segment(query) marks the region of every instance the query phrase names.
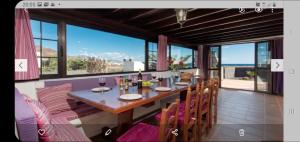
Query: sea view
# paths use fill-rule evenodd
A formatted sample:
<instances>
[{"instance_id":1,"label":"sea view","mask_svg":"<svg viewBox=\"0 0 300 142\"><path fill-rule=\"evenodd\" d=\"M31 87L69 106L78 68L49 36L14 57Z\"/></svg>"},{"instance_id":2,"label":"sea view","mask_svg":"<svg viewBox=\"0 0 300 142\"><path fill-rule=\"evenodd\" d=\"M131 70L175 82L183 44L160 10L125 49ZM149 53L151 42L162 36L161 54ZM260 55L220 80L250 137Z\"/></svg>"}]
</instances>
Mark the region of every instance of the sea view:
<instances>
[{"instance_id":1,"label":"sea view","mask_svg":"<svg viewBox=\"0 0 300 142\"><path fill-rule=\"evenodd\" d=\"M255 64L222 64L222 66L253 66L254 68Z\"/></svg>"}]
</instances>

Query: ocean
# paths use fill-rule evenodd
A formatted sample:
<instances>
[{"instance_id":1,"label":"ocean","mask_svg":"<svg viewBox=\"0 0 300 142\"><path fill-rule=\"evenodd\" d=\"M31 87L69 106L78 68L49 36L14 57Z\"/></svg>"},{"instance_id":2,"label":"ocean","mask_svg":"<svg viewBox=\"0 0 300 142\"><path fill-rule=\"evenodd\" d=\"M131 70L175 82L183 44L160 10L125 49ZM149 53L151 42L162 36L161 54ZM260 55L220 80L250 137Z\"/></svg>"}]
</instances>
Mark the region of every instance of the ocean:
<instances>
[{"instance_id":1,"label":"ocean","mask_svg":"<svg viewBox=\"0 0 300 142\"><path fill-rule=\"evenodd\" d=\"M255 66L255 64L222 64L222 66Z\"/></svg>"}]
</instances>

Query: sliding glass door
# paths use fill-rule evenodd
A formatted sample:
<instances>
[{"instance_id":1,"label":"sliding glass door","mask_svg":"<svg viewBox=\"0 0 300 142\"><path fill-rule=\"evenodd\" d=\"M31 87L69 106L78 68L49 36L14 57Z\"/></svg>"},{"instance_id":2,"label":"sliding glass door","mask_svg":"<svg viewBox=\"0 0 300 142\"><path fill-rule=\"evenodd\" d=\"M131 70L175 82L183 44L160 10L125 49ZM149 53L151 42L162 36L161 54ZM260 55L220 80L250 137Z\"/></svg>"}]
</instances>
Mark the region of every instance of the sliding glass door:
<instances>
[{"instance_id":1,"label":"sliding glass door","mask_svg":"<svg viewBox=\"0 0 300 142\"><path fill-rule=\"evenodd\" d=\"M255 69L256 73L255 78L255 91L268 93L270 92L271 78L270 62L271 62L270 48L268 42L266 41L262 41L264 42L257 42L255 48Z\"/></svg>"},{"instance_id":2,"label":"sliding glass door","mask_svg":"<svg viewBox=\"0 0 300 142\"><path fill-rule=\"evenodd\" d=\"M221 57L221 47L219 46L211 46L209 52L209 57L208 55L209 60L208 65L208 72L209 78L219 78L220 80L220 75L221 59L220 61Z\"/></svg>"}]
</instances>

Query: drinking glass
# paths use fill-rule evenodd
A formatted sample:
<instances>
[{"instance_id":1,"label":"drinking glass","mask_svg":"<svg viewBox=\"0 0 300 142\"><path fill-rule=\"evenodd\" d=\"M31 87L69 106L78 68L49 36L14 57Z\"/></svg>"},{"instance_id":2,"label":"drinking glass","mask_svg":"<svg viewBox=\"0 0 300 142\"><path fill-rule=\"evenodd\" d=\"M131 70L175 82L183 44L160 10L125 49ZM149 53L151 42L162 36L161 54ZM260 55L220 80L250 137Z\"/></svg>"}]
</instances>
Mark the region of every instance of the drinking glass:
<instances>
[{"instance_id":1,"label":"drinking glass","mask_svg":"<svg viewBox=\"0 0 300 142\"><path fill-rule=\"evenodd\" d=\"M137 86L137 80L138 80L136 76L134 78L133 76L132 84L133 86Z\"/></svg>"},{"instance_id":2,"label":"drinking glass","mask_svg":"<svg viewBox=\"0 0 300 142\"><path fill-rule=\"evenodd\" d=\"M104 77L100 77L99 80L99 86L101 87L105 86L106 82L106 79ZM103 89L102 87L102 94L104 90Z\"/></svg>"},{"instance_id":3,"label":"drinking glass","mask_svg":"<svg viewBox=\"0 0 300 142\"><path fill-rule=\"evenodd\" d=\"M152 75L152 79L155 80L156 78L156 74L153 73Z\"/></svg>"},{"instance_id":4,"label":"drinking glass","mask_svg":"<svg viewBox=\"0 0 300 142\"><path fill-rule=\"evenodd\" d=\"M161 82L163 79L161 74L158 75L158 80Z\"/></svg>"}]
</instances>

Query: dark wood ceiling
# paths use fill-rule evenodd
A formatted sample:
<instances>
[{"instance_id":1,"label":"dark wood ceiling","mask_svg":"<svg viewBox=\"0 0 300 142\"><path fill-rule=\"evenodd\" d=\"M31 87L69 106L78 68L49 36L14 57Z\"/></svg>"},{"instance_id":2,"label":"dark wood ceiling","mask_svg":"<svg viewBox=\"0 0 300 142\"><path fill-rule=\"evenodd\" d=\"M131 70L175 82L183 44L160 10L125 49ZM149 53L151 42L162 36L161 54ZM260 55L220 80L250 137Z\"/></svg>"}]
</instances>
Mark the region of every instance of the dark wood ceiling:
<instances>
[{"instance_id":1,"label":"dark wood ceiling","mask_svg":"<svg viewBox=\"0 0 300 142\"><path fill-rule=\"evenodd\" d=\"M273 12L269 9L264 9L261 13L257 13L254 9L246 9L246 13L240 13L238 9L188 9L187 20L182 27L177 23L174 9L66 9L62 10L31 10L36 14L41 15L41 13L48 14L50 13L55 16L66 18L66 16L76 21L76 18L81 19L81 22L86 21L93 21L97 23L99 27L106 29L126 34L125 30L131 35L144 36L152 38L157 36L159 34L167 35L171 41L193 45L202 44L206 44L235 41L283 35L283 9L274 9Z\"/></svg>"}]
</instances>

